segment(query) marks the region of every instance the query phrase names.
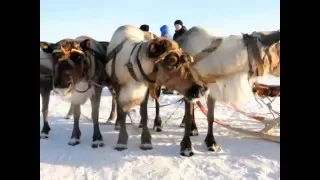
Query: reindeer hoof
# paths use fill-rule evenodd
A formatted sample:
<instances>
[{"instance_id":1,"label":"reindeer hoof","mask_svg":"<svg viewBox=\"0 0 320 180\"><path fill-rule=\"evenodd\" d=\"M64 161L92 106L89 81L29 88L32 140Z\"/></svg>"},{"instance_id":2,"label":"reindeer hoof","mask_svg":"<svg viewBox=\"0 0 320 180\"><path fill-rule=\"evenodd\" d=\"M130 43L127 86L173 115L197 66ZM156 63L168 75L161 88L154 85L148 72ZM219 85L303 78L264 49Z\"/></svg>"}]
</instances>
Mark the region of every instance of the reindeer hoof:
<instances>
[{"instance_id":1,"label":"reindeer hoof","mask_svg":"<svg viewBox=\"0 0 320 180\"><path fill-rule=\"evenodd\" d=\"M120 130L120 125L118 124L116 124L114 130Z\"/></svg>"},{"instance_id":2,"label":"reindeer hoof","mask_svg":"<svg viewBox=\"0 0 320 180\"><path fill-rule=\"evenodd\" d=\"M63 118L66 119L71 119L72 116L71 115L67 115Z\"/></svg>"},{"instance_id":3,"label":"reindeer hoof","mask_svg":"<svg viewBox=\"0 0 320 180\"><path fill-rule=\"evenodd\" d=\"M73 138L69 141L68 145L72 146L76 146L76 145L80 144L80 139L77 139Z\"/></svg>"},{"instance_id":4,"label":"reindeer hoof","mask_svg":"<svg viewBox=\"0 0 320 180\"><path fill-rule=\"evenodd\" d=\"M185 126L184 122L183 124L182 122L179 126L179 127L184 128Z\"/></svg>"},{"instance_id":5,"label":"reindeer hoof","mask_svg":"<svg viewBox=\"0 0 320 180\"><path fill-rule=\"evenodd\" d=\"M92 144L92 148L104 147L106 145L102 142L104 141L98 140L96 142L95 140Z\"/></svg>"},{"instance_id":6,"label":"reindeer hoof","mask_svg":"<svg viewBox=\"0 0 320 180\"><path fill-rule=\"evenodd\" d=\"M109 118L106 122L107 125L115 125L115 122L117 121L110 119Z\"/></svg>"},{"instance_id":7,"label":"reindeer hoof","mask_svg":"<svg viewBox=\"0 0 320 180\"><path fill-rule=\"evenodd\" d=\"M40 139L48 139L48 134L46 133L41 133L40 135Z\"/></svg>"},{"instance_id":8,"label":"reindeer hoof","mask_svg":"<svg viewBox=\"0 0 320 180\"><path fill-rule=\"evenodd\" d=\"M108 118L107 122L108 124L108 122L111 123L115 124L117 117L116 116L112 117L112 116Z\"/></svg>"},{"instance_id":9,"label":"reindeer hoof","mask_svg":"<svg viewBox=\"0 0 320 180\"><path fill-rule=\"evenodd\" d=\"M216 145L212 145L211 147L207 147L208 151L217 152L221 152L222 150L220 146Z\"/></svg>"},{"instance_id":10,"label":"reindeer hoof","mask_svg":"<svg viewBox=\"0 0 320 180\"><path fill-rule=\"evenodd\" d=\"M118 144L113 148L118 151L122 151L127 149L127 145L125 144Z\"/></svg>"},{"instance_id":11,"label":"reindeer hoof","mask_svg":"<svg viewBox=\"0 0 320 180\"><path fill-rule=\"evenodd\" d=\"M180 155L187 157L190 157L194 155L193 151L190 149L187 149L180 151Z\"/></svg>"},{"instance_id":12,"label":"reindeer hoof","mask_svg":"<svg viewBox=\"0 0 320 180\"><path fill-rule=\"evenodd\" d=\"M198 130L196 129L194 129L194 130L190 132L190 136L198 136L199 134Z\"/></svg>"},{"instance_id":13,"label":"reindeer hoof","mask_svg":"<svg viewBox=\"0 0 320 180\"><path fill-rule=\"evenodd\" d=\"M153 149L153 148L151 143L144 143L146 144L141 144L140 147L141 150L149 150Z\"/></svg>"},{"instance_id":14,"label":"reindeer hoof","mask_svg":"<svg viewBox=\"0 0 320 180\"><path fill-rule=\"evenodd\" d=\"M160 126L154 126L154 128L153 129L157 132L162 132L162 127Z\"/></svg>"}]
</instances>

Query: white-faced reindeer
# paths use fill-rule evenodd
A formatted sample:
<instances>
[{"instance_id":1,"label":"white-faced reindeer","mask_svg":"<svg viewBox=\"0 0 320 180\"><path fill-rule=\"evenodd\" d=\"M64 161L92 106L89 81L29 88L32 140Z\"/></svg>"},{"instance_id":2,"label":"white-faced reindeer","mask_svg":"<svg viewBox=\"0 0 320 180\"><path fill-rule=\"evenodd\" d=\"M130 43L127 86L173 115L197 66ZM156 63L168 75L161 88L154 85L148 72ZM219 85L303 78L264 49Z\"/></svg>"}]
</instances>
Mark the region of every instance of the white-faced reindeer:
<instances>
[{"instance_id":1,"label":"white-faced reindeer","mask_svg":"<svg viewBox=\"0 0 320 180\"><path fill-rule=\"evenodd\" d=\"M253 98L253 86L256 82L258 76L262 76L269 73L278 76L280 71L280 31L274 31L267 34L260 34L260 36L244 34L240 35L234 35L223 37L215 35L208 30L200 27L193 27L176 40L180 47L193 56L192 68L200 75L201 80L209 86L210 93L207 99L208 113L207 119L208 121L208 128L207 135L205 139L205 143L209 151L219 151L220 147L218 146L213 134L214 110L216 100L228 103L229 102L237 103L248 99ZM193 156L192 146L190 138L191 125L194 121L194 107L193 103L186 102L186 108L184 121L185 133L181 145L180 154L186 156Z\"/></svg>"}]
</instances>

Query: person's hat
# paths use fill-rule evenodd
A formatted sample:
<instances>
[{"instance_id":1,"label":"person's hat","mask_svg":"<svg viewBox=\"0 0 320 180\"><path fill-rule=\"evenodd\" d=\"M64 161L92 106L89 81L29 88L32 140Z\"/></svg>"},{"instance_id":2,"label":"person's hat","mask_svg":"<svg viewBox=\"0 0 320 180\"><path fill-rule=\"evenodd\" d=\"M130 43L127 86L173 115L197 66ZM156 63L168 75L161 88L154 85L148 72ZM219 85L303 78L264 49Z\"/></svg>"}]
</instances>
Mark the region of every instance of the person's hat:
<instances>
[{"instance_id":1,"label":"person's hat","mask_svg":"<svg viewBox=\"0 0 320 180\"><path fill-rule=\"evenodd\" d=\"M140 29L143 31L147 31L148 33L149 29L149 25L144 24L140 26Z\"/></svg>"},{"instance_id":2,"label":"person's hat","mask_svg":"<svg viewBox=\"0 0 320 180\"><path fill-rule=\"evenodd\" d=\"M183 22L180 20L176 20L174 23L174 25L178 24L182 26L183 26Z\"/></svg>"}]
</instances>

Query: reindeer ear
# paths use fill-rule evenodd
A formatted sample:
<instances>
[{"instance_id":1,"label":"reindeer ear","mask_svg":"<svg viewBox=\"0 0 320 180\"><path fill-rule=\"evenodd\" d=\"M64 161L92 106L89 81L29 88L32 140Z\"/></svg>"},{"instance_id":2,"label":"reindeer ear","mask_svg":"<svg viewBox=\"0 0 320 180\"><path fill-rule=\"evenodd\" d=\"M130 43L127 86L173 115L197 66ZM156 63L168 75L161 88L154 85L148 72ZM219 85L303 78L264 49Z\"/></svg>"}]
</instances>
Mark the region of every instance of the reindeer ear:
<instances>
[{"instance_id":1,"label":"reindeer ear","mask_svg":"<svg viewBox=\"0 0 320 180\"><path fill-rule=\"evenodd\" d=\"M45 42L40 42L40 47L44 52L48 53L52 53L53 52L53 48L51 47L49 43Z\"/></svg>"},{"instance_id":2,"label":"reindeer ear","mask_svg":"<svg viewBox=\"0 0 320 180\"><path fill-rule=\"evenodd\" d=\"M91 46L90 39L87 39L81 42L80 43L80 47L81 47L83 51L89 50Z\"/></svg>"},{"instance_id":3,"label":"reindeer ear","mask_svg":"<svg viewBox=\"0 0 320 180\"><path fill-rule=\"evenodd\" d=\"M158 38L156 39L154 39L152 43L149 46L149 57L152 58L156 58L160 56L168 50L172 45L170 41L166 39L159 40Z\"/></svg>"}]
</instances>

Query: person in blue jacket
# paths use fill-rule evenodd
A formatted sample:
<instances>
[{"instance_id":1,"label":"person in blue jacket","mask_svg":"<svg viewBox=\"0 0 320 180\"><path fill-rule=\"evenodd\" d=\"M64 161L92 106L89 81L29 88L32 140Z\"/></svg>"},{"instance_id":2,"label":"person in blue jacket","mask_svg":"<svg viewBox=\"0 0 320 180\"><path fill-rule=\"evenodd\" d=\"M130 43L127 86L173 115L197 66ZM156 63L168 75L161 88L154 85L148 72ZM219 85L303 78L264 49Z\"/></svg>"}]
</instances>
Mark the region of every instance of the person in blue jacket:
<instances>
[{"instance_id":1,"label":"person in blue jacket","mask_svg":"<svg viewBox=\"0 0 320 180\"><path fill-rule=\"evenodd\" d=\"M164 25L160 27L161 36L164 37L168 37L166 38L172 39L172 37L169 33L169 27L166 25Z\"/></svg>"}]
</instances>

